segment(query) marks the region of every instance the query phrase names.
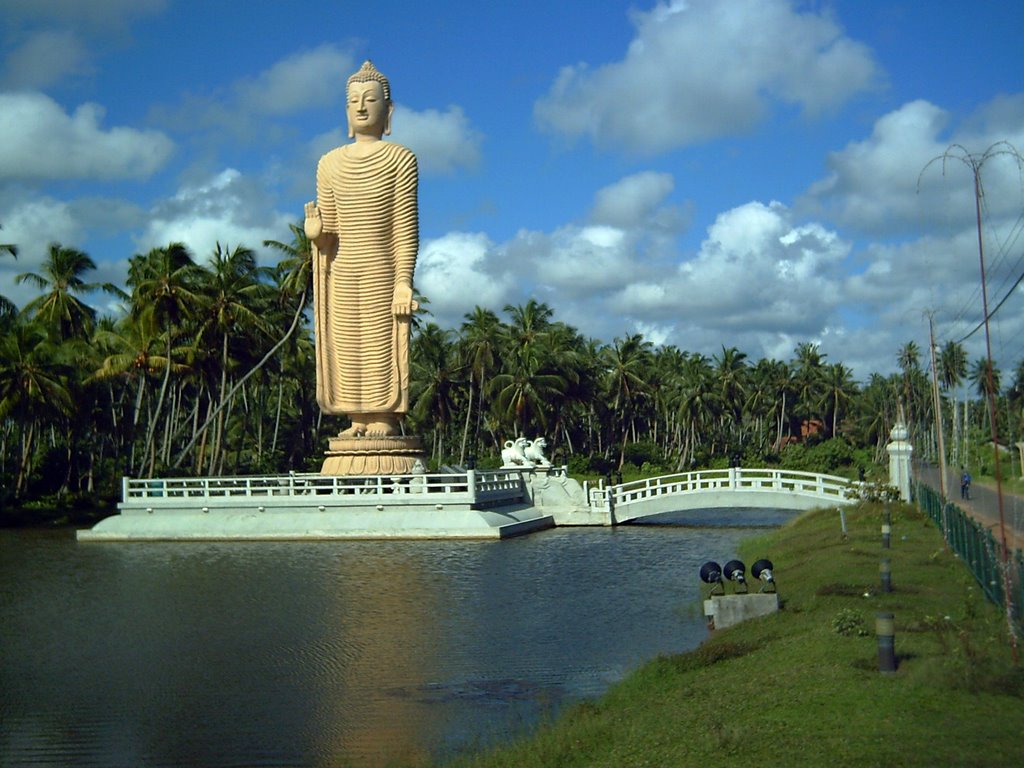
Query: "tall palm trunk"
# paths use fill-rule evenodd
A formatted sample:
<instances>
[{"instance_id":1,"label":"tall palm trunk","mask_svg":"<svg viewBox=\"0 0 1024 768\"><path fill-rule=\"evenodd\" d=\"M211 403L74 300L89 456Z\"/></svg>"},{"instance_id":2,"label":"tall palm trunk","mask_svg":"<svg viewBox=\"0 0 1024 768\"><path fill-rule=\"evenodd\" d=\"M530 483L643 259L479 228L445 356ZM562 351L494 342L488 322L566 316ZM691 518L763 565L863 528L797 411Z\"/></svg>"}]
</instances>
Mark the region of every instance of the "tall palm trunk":
<instances>
[{"instance_id":1,"label":"tall palm trunk","mask_svg":"<svg viewBox=\"0 0 1024 768\"><path fill-rule=\"evenodd\" d=\"M470 375L469 398L461 443L459 464L465 466L466 448L473 408L474 377Z\"/></svg>"},{"instance_id":2,"label":"tall palm trunk","mask_svg":"<svg viewBox=\"0 0 1024 768\"><path fill-rule=\"evenodd\" d=\"M155 448L154 444L156 427L161 415L171 372L172 347L171 334L169 328L166 350L165 372L154 413L150 423L145 443L145 454L149 455L149 466L147 472L147 477L152 477L155 464Z\"/></svg>"},{"instance_id":3,"label":"tall palm trunk","mask_svg":"<svg viewBox=\"0 0 1024 768\"><path fill-rule=\"evenodd\" d=\"M230 401L226 399L233 397L235 391L239 388L253 375L260 370L270 360L292 335L297 327L306 303L306 296L305 291L300 298L290 327L277 343L272 347L256 365L236 382L225 399L225 403ZM182 449L172 466L173 469L179 466L181 462L194 445L196 437L194 438ZM203 432L212 419L219 415L220 411L226 405L222 405L207 417L207 423L203 425ZM319 432L319 418L316 431Z\"/></svg>"},{"instance_id":4,"label":"tall palm trunk","mask_svg":"<svg viewBox=\"0 0 1024 768\"><path fill-rule=\"evenodd\" d=\"M34 447L34 441L36 422L30 419L27 432L23 432L22 439L22 451L18 474L16 480L14 494L16 498L20 497L27 484L27 480L30 469L31 458Z\"/></svg>"}]
</instances>

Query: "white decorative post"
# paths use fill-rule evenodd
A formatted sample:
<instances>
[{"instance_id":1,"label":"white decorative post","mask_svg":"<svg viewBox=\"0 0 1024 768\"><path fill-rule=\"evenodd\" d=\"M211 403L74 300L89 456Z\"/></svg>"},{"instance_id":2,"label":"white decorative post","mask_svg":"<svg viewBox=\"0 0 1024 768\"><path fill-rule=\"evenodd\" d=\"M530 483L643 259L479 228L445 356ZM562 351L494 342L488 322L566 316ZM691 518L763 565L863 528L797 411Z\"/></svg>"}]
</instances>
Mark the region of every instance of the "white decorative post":
<instances>
[{"instance_id":1,"label":"white decorative post","mask_svg":"<svg viewBox=\"0 0 1024 768\"><path fill-rule=\"evenodd\" d=\"M889 455L889 483L899 490L900 498L904 501L910 501L910 462L913 449L907 439L909 434L907 427L901 422L896 422L890 433L890 441L886 448Z\"/></svg>"}]
</instances>

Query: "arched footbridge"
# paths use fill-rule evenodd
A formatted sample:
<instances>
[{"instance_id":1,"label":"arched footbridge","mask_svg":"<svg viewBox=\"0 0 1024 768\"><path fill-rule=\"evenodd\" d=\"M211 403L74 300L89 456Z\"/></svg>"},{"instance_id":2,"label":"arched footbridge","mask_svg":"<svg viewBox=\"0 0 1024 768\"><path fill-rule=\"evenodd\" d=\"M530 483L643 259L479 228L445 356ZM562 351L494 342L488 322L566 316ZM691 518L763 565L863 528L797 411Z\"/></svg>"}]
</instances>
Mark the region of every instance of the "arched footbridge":
<instances>
[{"instance_id":1,"label":"arched footbridge","mask_svg":"<svg viewBox=\"0 0 1024 768\"><path fill-rule=\"evenodd\" d=\"M805 510L821 507L852 504L857 502L859 483L836 476L787 470L730 468L718 470L705 470L664 476L604 487L589 489L592 509L609 511L612 522L616 524L664 513L688 510L745 507Z\"/></svg>"}]
</instances>

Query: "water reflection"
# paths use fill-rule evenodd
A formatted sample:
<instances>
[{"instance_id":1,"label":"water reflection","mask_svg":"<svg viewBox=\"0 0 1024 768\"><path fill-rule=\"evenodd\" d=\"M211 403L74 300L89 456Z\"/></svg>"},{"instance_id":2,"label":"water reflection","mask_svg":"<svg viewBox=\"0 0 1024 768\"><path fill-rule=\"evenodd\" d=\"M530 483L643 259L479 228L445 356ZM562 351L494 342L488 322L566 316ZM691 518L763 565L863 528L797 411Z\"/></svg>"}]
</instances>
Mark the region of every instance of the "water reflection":
<instances>
[{"instance_id":1,"label":"water reflection","mask_svg":"<svg viewBox=\"0 0 1024 768\"><path fill-rule=\"evenodd\" d=\"M557 529L505 542L358 542L79 544L65 534L0 531L0 752L2 765L376 765L414 762L472 748L523 730L571 700L595 696L647 658L695 646L705 636L696 571L703 559L732 557L743 527L691 528L661 524L610 529Z\"/></svg>"}]
</instances>

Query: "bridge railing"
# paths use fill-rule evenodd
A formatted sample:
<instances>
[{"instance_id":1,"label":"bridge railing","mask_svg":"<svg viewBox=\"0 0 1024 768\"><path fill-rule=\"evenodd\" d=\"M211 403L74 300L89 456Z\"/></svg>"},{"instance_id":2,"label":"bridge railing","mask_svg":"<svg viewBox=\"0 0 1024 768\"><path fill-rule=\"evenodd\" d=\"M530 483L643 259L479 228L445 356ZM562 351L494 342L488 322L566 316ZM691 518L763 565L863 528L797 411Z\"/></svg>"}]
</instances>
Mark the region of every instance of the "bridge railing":
<instances>
[{"instance_id":1,"label":"bridge railing","mask_svg":"<svg viewBox=\"0 0 1024 768\"><path fill-rule=\"evenodd\" d=\"M356 495L374 497L392 496L396 494L443 494L450 500L458 500L470 503L493 503L522 496L523 488L521 474L514 470L470 470L462 472L402 475L394 476L331 476L312 473L291 473L287 475L202 478L160 478L146 479L122 478L122 498L125 503L164 499L213 499L235 497L292 497Z\"/></svg>"},{"instance_id":2,"label":"bridge railing","mask_svg":"<svg viewBox=\"0 0 1024 768\"><path fill-rule=\"evenodd\" d=\"M633 481L620 485L591 489L591 505L604 509L610 502L615 508L657 497L719 491L788 492L821 498L825 504L832 500L843 502L850 500L853 487L850 481L843 477L791 470L730 468L714 470L701 470Z\"/></svg>"}]
</instances>

